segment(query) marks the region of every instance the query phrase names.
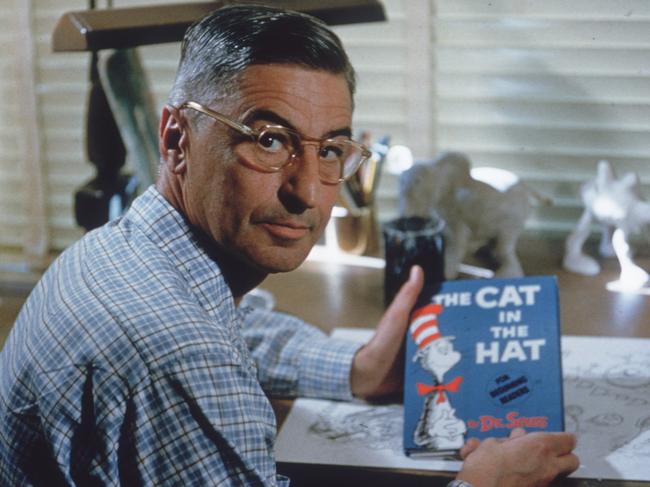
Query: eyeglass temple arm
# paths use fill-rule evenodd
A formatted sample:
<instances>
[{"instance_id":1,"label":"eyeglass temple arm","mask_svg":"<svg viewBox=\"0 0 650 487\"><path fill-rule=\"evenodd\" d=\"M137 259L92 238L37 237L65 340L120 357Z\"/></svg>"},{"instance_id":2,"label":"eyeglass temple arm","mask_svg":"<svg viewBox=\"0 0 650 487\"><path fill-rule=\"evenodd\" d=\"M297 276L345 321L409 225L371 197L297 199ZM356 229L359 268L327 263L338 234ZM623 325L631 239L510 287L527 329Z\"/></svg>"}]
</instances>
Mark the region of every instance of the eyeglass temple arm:
<instances>
[{"instance_id":1,"label":"eyeglass temple arm","mask_svg":"<svg viewBox=\"0 0 650 487\"><path fill-rule=\"evenodd\" d=\"M248 136L252 136L255 135L254 131L249 127L229 119L214 111L204 107L196 102L188 101L182 104L179 109L185 108L189 108L202 113L225 124L234 129Z\"/></svg>"}]
</instances>

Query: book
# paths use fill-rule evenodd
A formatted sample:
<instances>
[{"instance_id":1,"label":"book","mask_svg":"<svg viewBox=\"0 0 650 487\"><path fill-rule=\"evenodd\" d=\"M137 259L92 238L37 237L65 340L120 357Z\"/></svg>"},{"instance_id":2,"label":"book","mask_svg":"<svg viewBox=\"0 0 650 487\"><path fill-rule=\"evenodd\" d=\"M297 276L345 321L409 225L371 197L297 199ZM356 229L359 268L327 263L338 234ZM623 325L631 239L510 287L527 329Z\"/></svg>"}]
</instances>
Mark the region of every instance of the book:
<instances>
[{"instance_id":1,"label":"book","mask_svg":"<svg viewBox=\"0 0 650 487\"><path fill-rule=\"evenodd\" d=\"M404 399L404 449L409 456L455 455L468 438L507 437L514 428L522 427L528 431L562 431L564 426L558 292L555 277L540 276L522 278L446 281L424 289L411 314L406 344Z\"/></svg>"}]
</instances>

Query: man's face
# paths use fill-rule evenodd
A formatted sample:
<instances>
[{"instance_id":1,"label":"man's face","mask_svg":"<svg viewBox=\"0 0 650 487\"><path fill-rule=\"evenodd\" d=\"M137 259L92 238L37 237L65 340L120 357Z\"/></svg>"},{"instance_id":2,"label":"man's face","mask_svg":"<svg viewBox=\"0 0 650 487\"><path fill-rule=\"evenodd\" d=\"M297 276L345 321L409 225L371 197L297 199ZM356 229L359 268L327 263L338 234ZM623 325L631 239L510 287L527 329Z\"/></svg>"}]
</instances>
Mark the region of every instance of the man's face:
<instances>
[{"instance_id":1,"label":"man's face","mask_svg":"<svg viewBox=\"0 0 650 487\"><path fill-rule=\"evenodd\" d=\"M294 269L303 261L325 228L338 192L338 186L320 183L315 146L306 145L296 163L276 173L265 173L254 169L237 148L239 135L221 123L198 114L189 129L185 153L187 168L183 183L183 205L190 221L202 229L234 257L262 272L282 272ZM218 100L210 107L255 129L267 124L282 125L295 130L304 136L321 139L351 129L352 99L344 76L287 65L254 65L245 70L241 79L239 92L221 104Z\"/></svg>"}]
</instances>

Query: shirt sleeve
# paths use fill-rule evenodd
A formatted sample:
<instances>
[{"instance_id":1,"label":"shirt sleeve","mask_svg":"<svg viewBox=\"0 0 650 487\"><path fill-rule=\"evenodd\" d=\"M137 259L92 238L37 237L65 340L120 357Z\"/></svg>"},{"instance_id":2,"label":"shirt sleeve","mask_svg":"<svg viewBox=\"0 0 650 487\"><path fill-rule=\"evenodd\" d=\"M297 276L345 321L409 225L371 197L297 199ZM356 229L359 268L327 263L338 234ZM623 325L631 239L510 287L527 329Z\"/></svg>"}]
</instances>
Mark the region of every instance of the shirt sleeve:
<instances>
[{"instance_id":1,"label":"shirt sleeve","mask_svg":"<svg viewBox=\"0 0 650 487\"><path fill-rule=\"evenodd\" d=\"M171 359L162 367L151 370L147 379L134 387L116 374L96 366L72 367L52 372L61 377L64 372L65 400L52 389L44 388L37 407L42 413L42 431L52 440L48 454L54 456L50 465L46 462L38 468L40 476L72 485L114 485L118 478L122 485L215 485L232 486L255 485L271 487L287 485L287 479L277 475L273 451L276 428L275 417L266 397L250 370L225 354L196 353ZM42 380L44 384L50 382L49 377ZM44 479L43 485L51 484Z\"/></svg>"},{"instance_id":2,"label":"shirt sleeve","mask_svg":"<svg viewBox=\"0 0 650 487\"><path fill-rule=\"evenodd\" d=\"M240 309L242 316L244 337L258 368L258 379L267 393L274 396L305 397L314 397L337 400L351 400L350 373L353 357L362 345L343 340L330 338L317 328L287 314L251 308Z\"/></svg>"},{"instance_id":3,"label":"shirt sleeve","mask_svg":"<svg viewBox=\"0 0 650 487\"><path fill-rule=\"evenodd\" d=\"M160 474L160 461L169 468L164 479L159 478L146 484L159 485L161 480L170 485L262 485L266 486L285 485L277 475L273 450L276 431L275 416L254 375L238 362L226 360L222 354L192 354L152 374L151 390L144 399L148 420L139 440L140 470Z\"/></svg>"}]
</instances>

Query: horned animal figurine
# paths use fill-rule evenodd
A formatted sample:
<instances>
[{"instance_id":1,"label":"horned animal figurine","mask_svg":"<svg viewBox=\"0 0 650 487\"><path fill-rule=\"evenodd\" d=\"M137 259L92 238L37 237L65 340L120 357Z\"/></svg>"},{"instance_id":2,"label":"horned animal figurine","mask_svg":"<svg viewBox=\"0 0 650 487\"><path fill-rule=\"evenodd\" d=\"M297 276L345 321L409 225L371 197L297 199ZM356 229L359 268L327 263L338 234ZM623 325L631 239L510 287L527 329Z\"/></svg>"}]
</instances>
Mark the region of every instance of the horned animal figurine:
<instances>
[{"instance_id":1,"label":"horned animal figurine","mask_svg":"<svg viewBox=\"0 0 650 487\"><path fill-rule=\"evenodd\" d=\"M522 182L515 174L501 169L491 168L471 168L470 160L463 154L456 152L445 152L433 161L414 164L400 175L400 211L403 216L437 216L445 220L445 278L450 279L456 278L463 260L468 253L487 247L497 265L495 275L501 277L520 277L524 273L516 253L517 241L534 206L537 202L551 203ZM403 148L398 155L404 157Z\"/></svg>"},{"instance_id":2,"label":"horned animal figurine","mask_svg":"<svg viewBox=\"0 0 650 487\"><path fill-rule=\"evenodd\" d=\"M584 275L596 275L602 270L597 260L583 252L583 245L591 233L592 222L600 224L602 234L599 247L599 254L608 257L617 256L621 268L620 285L629 288L638 288L648 282L648 273L634 263L630 246L628 241L631 235L650 231L650 203L642 199L638 175L631 172L617 178L609 161L601 160L598 164L596 177L586 182L581 189L581 195L585 208L582 215L575 228L566 239L563 266L569 271Z\"/></svg>"}]
</instances>

